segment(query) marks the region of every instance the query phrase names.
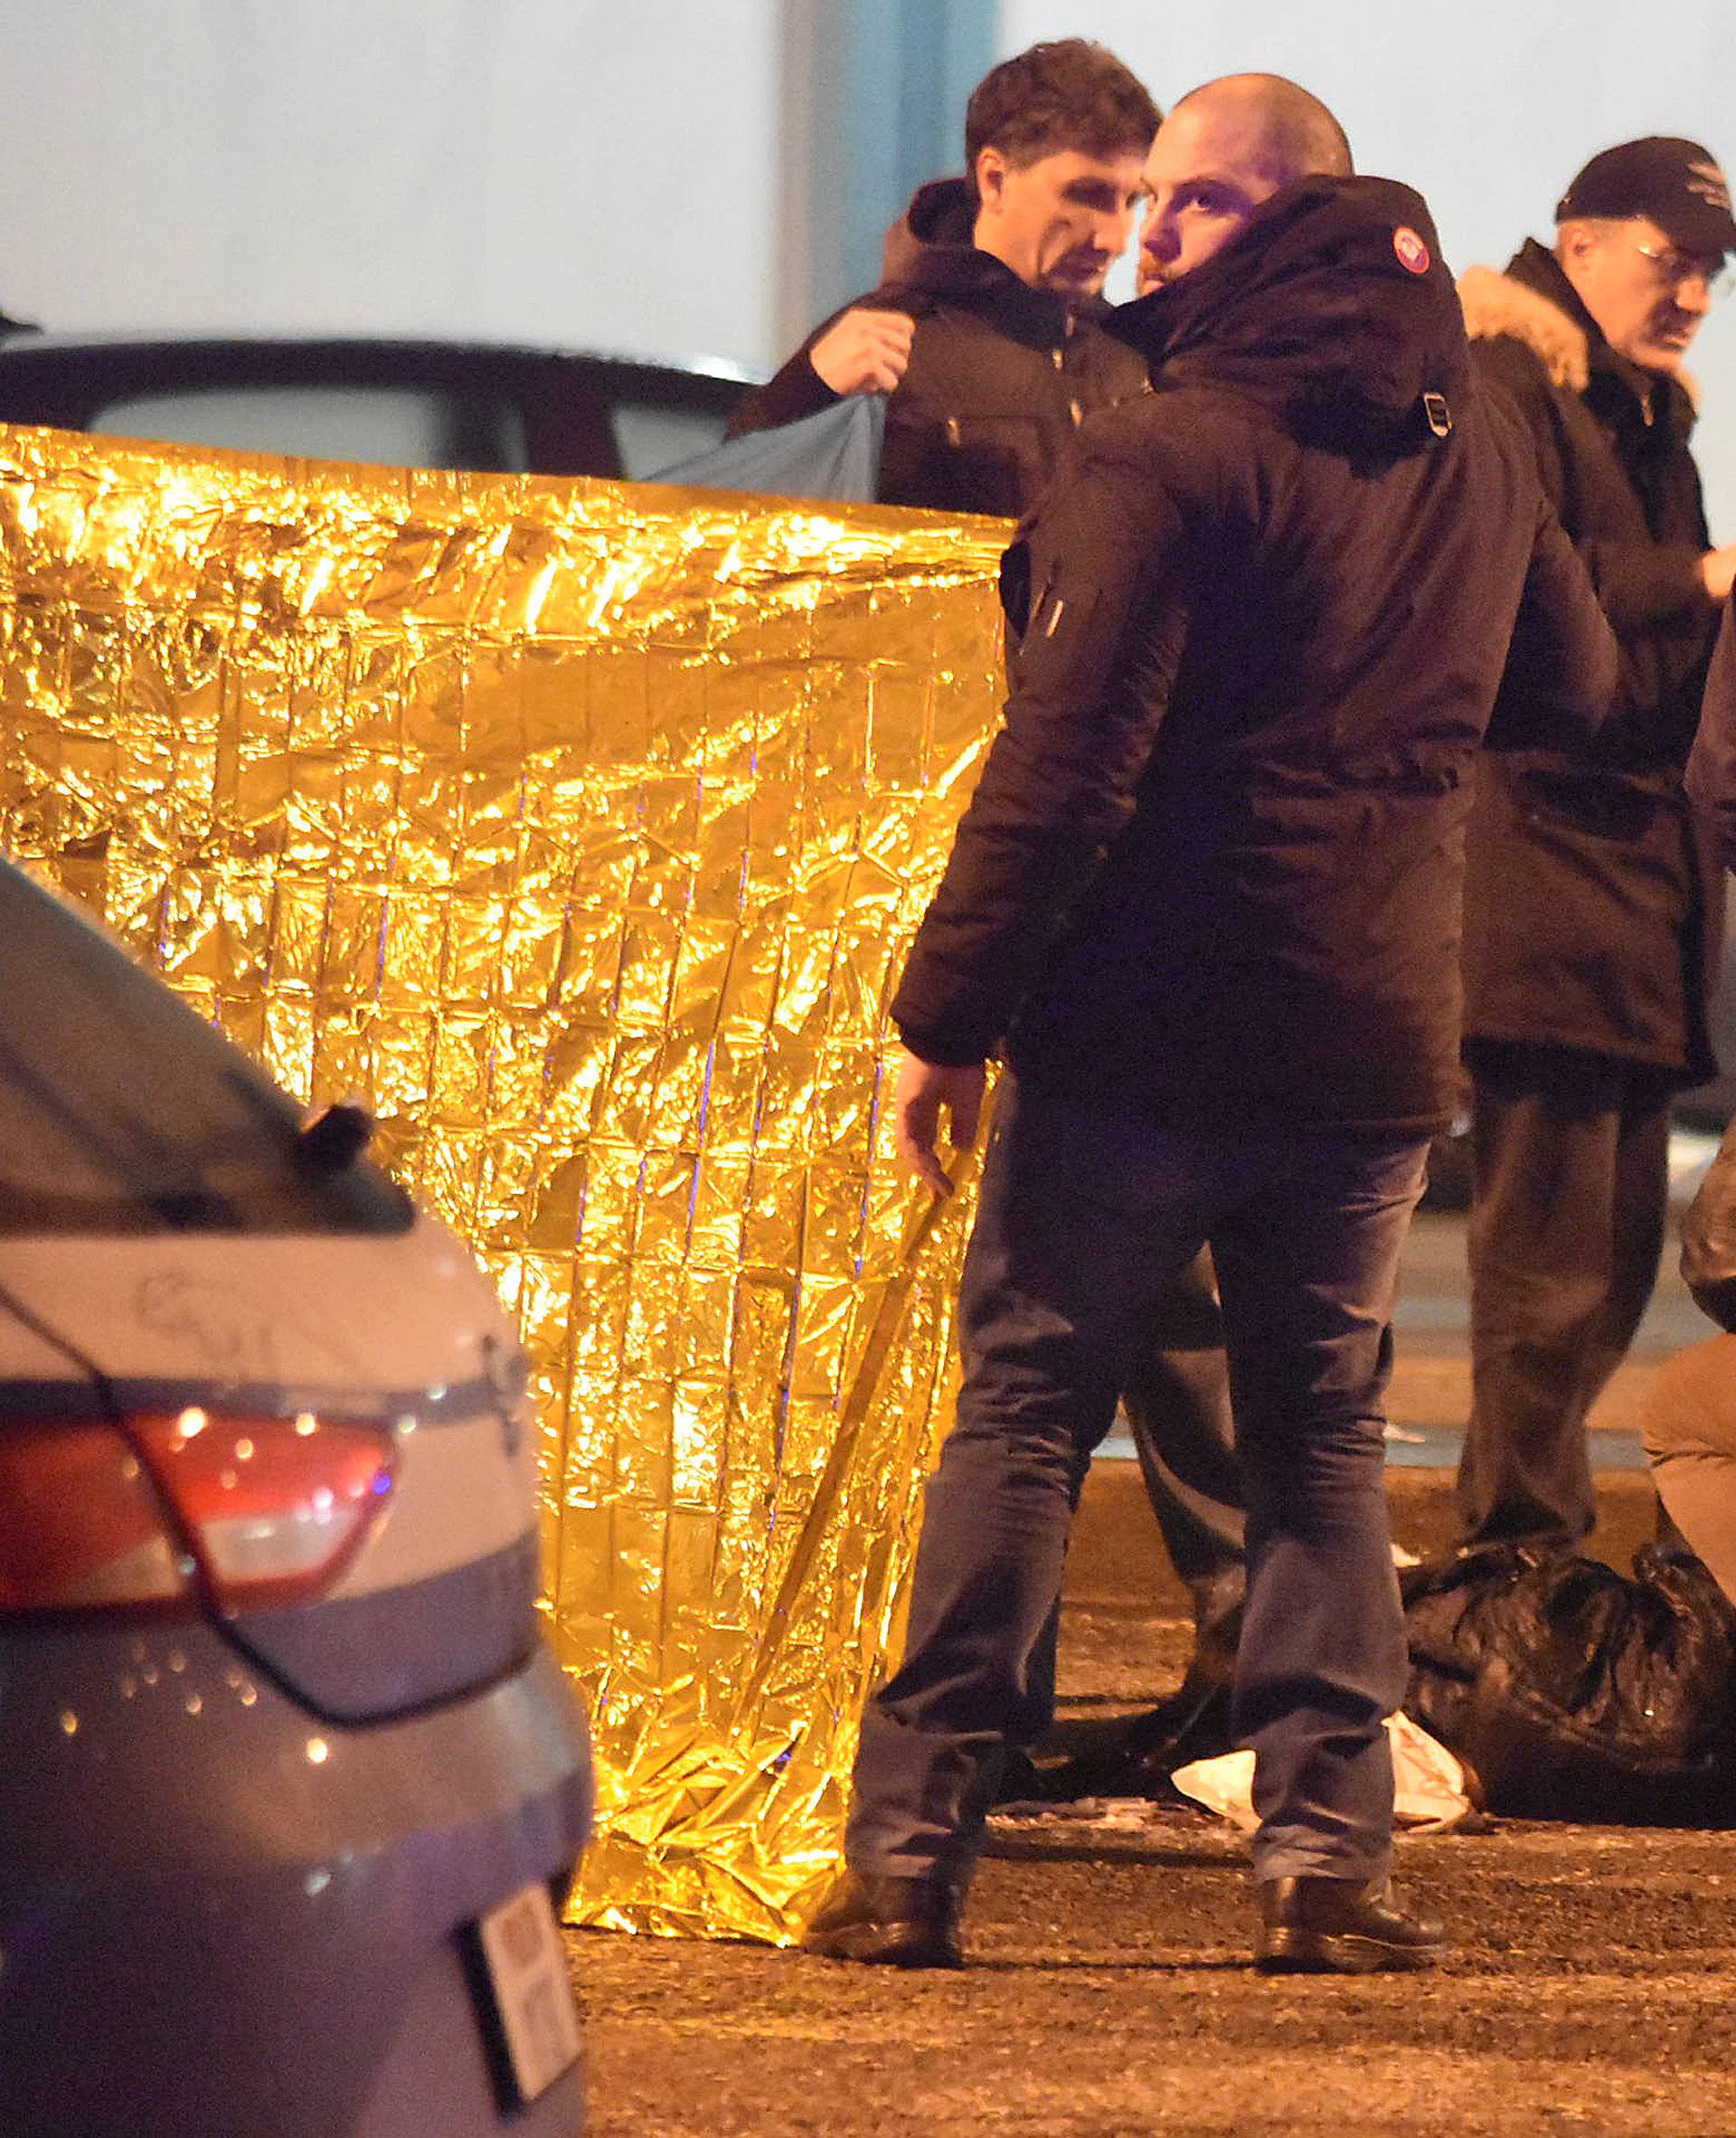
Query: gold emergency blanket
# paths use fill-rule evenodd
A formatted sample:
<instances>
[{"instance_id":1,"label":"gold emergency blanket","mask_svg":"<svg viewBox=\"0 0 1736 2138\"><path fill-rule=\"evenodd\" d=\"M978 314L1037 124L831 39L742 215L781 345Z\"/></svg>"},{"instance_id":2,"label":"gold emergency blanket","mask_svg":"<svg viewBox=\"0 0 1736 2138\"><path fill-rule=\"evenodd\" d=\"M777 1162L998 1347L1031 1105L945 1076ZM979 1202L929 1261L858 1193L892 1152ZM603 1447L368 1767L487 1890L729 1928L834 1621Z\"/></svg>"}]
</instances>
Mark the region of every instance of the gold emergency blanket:
<instances>
[{"instance_id":1,"label":"gold emergency blanket","mask_svg":"<svg viewBox=\"0 0 1736 2138\"><path fill-rule=\"evenodd\" d=\"M599 1829L574 1906L580 1920L642 1929L788 1938L834 1862L859 1708L888 1647L947 1375L963 1197L937 1220L890 1159L887 1001L998 706L997 524L627 486L359 469L0 429L0 610L5 847L99 911L142 959L311 1102L358 1094L378 1117L384 1161L474 1246L520 1321L533 1367L542 1443L551 1632L591 1715L600 1783Z\"/></svg>"}]
</instances>

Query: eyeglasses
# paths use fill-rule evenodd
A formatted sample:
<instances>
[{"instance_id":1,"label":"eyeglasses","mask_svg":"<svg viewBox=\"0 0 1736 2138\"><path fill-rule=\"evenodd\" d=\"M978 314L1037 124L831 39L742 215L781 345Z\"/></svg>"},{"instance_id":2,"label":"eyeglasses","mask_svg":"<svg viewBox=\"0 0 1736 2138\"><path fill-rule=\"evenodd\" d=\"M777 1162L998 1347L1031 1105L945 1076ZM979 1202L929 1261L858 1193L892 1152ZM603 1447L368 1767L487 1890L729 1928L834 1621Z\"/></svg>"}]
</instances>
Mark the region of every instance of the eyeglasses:
<instances>
[{"instance_id":1,"label":"eyeglasses","mask_svg":"<svg viewBox=\"0 0 1736 2138\"><path fill-rule=\"evenodd\" d=\"M1655 264L1662 279L1675 287L1694 279L1704 282L1709 299L1724 296L1732 284L1729 264L1724 255L1695 254L1675 247L1660 250L1634 241L1632 249Z\"/></svg>"}]
</instances>

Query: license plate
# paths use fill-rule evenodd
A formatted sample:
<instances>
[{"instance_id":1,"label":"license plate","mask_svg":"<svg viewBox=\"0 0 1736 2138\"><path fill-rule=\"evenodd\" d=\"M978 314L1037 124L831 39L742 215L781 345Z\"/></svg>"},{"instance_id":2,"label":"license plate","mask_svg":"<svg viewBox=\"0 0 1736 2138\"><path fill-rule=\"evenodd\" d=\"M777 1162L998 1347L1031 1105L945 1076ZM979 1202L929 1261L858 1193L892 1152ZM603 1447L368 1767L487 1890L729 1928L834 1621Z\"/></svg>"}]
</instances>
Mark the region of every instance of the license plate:
<instances>
[{"instance_id":1,"label":"license plate","mask_svg":"<svg viewBox=\"0 0 1736 2138\"><path fill-rule=\"evenodd\" d=\"M580 2055L581 2039L564 1950L547 1887L533 1882L488 1913L478 1923L480 1944L514 2079L523 2101L533 2101L569 2069Z\"/></svg>"}]
</instances>

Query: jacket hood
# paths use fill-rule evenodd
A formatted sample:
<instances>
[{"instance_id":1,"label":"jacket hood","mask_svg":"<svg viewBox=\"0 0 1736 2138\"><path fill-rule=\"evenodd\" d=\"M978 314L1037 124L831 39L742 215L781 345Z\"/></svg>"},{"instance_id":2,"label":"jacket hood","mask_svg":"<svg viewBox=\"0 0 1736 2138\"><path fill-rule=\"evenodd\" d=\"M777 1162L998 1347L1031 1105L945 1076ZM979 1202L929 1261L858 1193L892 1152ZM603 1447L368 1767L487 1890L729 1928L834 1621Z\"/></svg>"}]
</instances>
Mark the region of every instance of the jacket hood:
<instances>
[{"instance_id":1,"label":"jacket hood","mask_svg":"<svg viewBox=\"0 0 1736 2138\"><path fill-rule=\"evenodd\" d=\"M1523 342L1537 355L1555 385L1582 393L1589 383L1591 325L1564 276L1543 249L1528 244L1505 274L1482 265L1470 268L1460 279L1458 286L1467 335L1472 341L1507 336ZM1554 274L1546 280L1528 256L1533 250L1548 262Z\"/></svg>"},{"instance_id":2,"label":"jacket hood","mask_svg":"<svg viewBox=\"0 0 1736 2138\"><path fill-rule=\"evenodd\" d=\"M919 188L903 217L888 231L882 248L883 280L874 300L906 304L911 298L961 304L991 318L999 331L1035 347L1049 347L1066 332L1070 317L1107 322L1111 309L1100 298L1081 298L1029 286L999 259L973 243L976 207L963 177L932 181Z\"/></svg>"},{"instance_id":3,"label":"jacket hood","mask_svg":"<svg viewBox=\"0 0 1736 2138\"><path fill-rule=\"evenodd\" d=\"M1467 269L1458 284L1468 337L1473 341L1507 336L1524 343L1537 356L1554 385L1575 393L1587 392L1593 369L1621 369L1620 362L1581 303L1552 252L1534 241L1527 241L1503 273L1481 265ZM1673 374L1691 407L1698 402L1694 377L1684 371Z\"/></svg>"},{"instance_id":4,"label":"jacket hood","mask_svg":"<svg viewBox=\"0 0 1736 2138\"><path fill-rule=\"evenodd\" d=\"M1424 395L1439 396L1450 410L1469 402L1473 390L1462 313L1427 205L1411 189L1385 179L1309 177L1274 194L1222 251L1175 281L1119 309L1109 329L1146 355L1162 385L1196 381L1229 384L1275 409L1297 435L1339 449L1415 450L1438 427L1424 406Z\"/></svg>"},{"instance_id":5,"label":"jacket hood","mask_svg":"<svg viewBox=\"0 0 1736 2138\"><path fill-rule=\"evenodd\" d=\"M949 177L929 182L918 188L904 213L888 227L882 242L882 281L893 282L907 279L922 249L928 245L972 246L976 210L965 178Z\"/></svg>"}]
</instances>

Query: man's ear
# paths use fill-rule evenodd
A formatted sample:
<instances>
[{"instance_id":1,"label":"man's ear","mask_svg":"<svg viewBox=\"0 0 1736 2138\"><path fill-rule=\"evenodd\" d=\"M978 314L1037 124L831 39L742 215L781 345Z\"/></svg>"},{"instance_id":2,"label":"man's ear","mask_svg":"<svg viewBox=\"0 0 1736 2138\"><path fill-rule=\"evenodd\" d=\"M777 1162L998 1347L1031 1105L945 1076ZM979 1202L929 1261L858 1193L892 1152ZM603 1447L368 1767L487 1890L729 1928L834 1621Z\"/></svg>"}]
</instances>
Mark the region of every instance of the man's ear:
<instances>
[{"instance_id":1,"label":"man's ear","mask_svg":"<svg viewBox=\"0 0 1736 2138\"><path fill-rule=\"evenodd\" d=\"M974 170L978 201L982 208L994 213L1000 205L1010 165L1003 150L988 145L978 152Z\"/></svg>"}]
</instances>

